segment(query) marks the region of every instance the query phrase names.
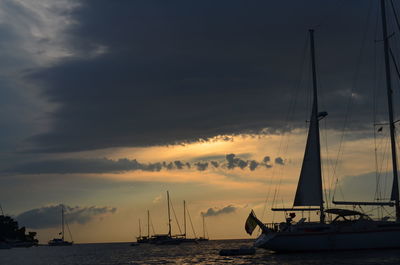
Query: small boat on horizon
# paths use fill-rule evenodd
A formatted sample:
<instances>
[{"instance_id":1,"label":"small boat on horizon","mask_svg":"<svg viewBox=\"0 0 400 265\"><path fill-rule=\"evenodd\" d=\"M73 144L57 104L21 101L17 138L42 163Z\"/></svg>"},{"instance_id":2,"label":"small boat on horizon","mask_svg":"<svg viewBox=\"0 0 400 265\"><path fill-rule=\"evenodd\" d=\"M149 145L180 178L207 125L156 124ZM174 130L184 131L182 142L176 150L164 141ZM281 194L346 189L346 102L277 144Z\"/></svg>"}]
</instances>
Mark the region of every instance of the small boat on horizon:
<instances>
[{"instance_id":1,"label":"small boat on horizon","mask_svg":"<svg viewBox=\"0 0 400 265\"><path fill-rule=\"evenodd\" d=\"M139 218L139 235L136 239L136 243L149 243L151 239L150 230L150 214L148 209L147 212L147 236L142 236L141 233L141 222Z\"/></svg>"},{"instance_id":2,"label":"small boat on horizon","mask_svg":"<svg viewBox=\"0 0 400 265\"><path fill-rule=\"evenodd\" d=\"M73 241L66 241L64 237L65 231L65 227L64 229L65 224L64 212L64 205L61 205L61 216L62 222L61 220L62 226L62 231L58 234L61 235L61 238L55 238L51 240L48 242L48 246L71 246L73 243ZM68 229L69 231L69 228Z\"/></svg>"},{"instance_id":3,"label":"small boat on horizon","mask_svg":"<svg viewBox=\"0 0 400 265\"><path fill-rule=\"evenodd\" d=\"M203 212L202 214L202 222L203 232L203 236L198 238L197 237L197 241L208 241L209 239L208 234L208 232L206 237L206 232L205 217Z\"/></svg>"}]
</instances>

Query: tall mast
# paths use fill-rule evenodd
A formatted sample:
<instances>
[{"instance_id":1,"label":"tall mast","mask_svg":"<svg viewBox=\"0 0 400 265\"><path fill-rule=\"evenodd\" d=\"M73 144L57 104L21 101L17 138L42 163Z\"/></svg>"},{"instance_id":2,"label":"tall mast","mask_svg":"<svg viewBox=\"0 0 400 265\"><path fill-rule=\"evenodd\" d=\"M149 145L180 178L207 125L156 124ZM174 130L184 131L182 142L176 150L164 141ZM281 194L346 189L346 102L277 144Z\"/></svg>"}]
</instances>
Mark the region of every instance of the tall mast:
<instances>
[{"instance_id":1,"label":"tall mast","mask_svg":"<svg viewBox=\"0 0 400 265\"><path fill-rule=\"evenodd\" d=\"M167 197L168 213L168 225L169 231L168 229L168 234L171 238L171 224L170 209L170 204L169 197L169 193L167 190Z\"/></svg>"},{"instance_id":2,"label":"tall mast","mask_svg":"<svg viewBox=\"0 0 400 265\"><path fill-rule=\"evenodd\" d=\"M325 218L323 200L323 193L321 167L320 143L319 127L318 106L317 80L316 75L315 49L314 44L314 30L310 28L309 32L310 36L311 59L312 66L313 88L313 112L312 112L315 117L313 117L316 121L316 129L317 133L316 136L317 140L316 142L317 146L316 151L318 152L317 156L318 162L317 160L319 175L321 177L319 180L320 192L321 196L320 201L320 222L324 224Z\"/></svg>"},{"instance_id":3,"label":"tall mast","mask_svg":"<svg viewBox=\"0 0 400 265\"><path fill-rule=\"evenodd\" d=\"M384 45L384 51L385 67L386 79L387 95L388 103L389 121L391 144L392 159L393 177L393 183L391 195L391 200L395 200L396 221L400 221L399 193L398 182L397 159L396 148L395 131L395 127L393 115L393 106L391 78L391 73L389 55L389 44L387 31L386 12L385 1L381 0L381 4L382 26L383 30L382 30Z\"/></svg>"},{"instance_id":4,"label":"tall mast","mask_svg":"<svg viewBox=\"0 0 400 265\"><path fill-rule=\"evenodd\" d=\"M141 223L140 219L138 220L139 226L139 237L141 237Z\"/></svg>"},{"instance_id":5,"label":"tall mast","mask_svg":"<svg viewBox=\"0 0 400 265\"><path fill-rule=\"evenodd\" d=\"M147 233L148 239L150 236L150 217L149 210L147 210Z\"/></svg>"},{"instance_id":6,"label":"tall mast","mask_svg":"<svg viewBox=\"0 0 400 265\"><path fill-rule=\"evenodd\" d=\"M205 219L204 214L202 214L202 218L203 228L203 238L205 238L205 222L204 217Z\"/></svg>"},{"instance_id":7,"label":"tall mast","mask_svg":"<svg viewBox=\"0 0 400 265\"><path fill-rule=\"evenodd\" d=\"M183 203L184 211L184 236L186 239L186 203L184 199Z\"/></svg>"},{"instance_id":8,"label":"tall mast","mask_svg":"<svg viewBox=\"0 0 400 265\"><path fill-rule=\"evenodd\" d=\"M61 205L62 211L62 239L64 242L64 207L65 206Z\"/></svg>"}]
</instances>

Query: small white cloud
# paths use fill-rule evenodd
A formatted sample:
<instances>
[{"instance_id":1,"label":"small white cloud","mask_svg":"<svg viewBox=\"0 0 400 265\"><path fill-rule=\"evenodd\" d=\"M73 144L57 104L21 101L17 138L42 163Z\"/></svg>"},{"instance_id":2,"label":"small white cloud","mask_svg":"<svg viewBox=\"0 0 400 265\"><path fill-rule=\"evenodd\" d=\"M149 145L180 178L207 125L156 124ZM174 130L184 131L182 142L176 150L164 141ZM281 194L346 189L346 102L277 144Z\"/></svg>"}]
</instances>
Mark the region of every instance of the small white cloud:
<instances>
[{"instance_id":1,"label":"small white cloud","mask_svg":"<svg viewBox=\"0 0 400 265\"><path fill-rule=\"evenodd\" d=\"M159 195L153 199L153 203L159 203L161 201L162 197L162 195Z\"/></svg>"}]
</instances>

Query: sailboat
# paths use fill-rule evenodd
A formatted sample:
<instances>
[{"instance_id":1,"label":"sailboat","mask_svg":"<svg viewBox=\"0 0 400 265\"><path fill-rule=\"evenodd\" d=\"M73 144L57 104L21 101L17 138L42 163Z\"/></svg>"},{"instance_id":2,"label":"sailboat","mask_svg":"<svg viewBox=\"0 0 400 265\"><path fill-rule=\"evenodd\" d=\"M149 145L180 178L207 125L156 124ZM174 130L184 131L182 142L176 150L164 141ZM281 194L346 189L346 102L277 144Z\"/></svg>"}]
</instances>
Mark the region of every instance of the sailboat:
<instances>
[{"instance_id":1,"label":"sailboat","mask_svg":"<svg viewBox=\"0 0 400 265\"><path fill-rule=\"evenodd\" d=\"M64 207L62 204L61 207L62 230L59 234L63 237L59 238L55 238L49 241L48 244L50 246L69 246L73 244L73 241L65 241L64 238L65 231L64 226L65 221L64 220Z\"/></svg>"},{"instance_id":2,"label":"sailboat","mask_svg":"<svg viewBox=\"0 0 400 265\"><path fill-rule=\"evenodd\" d=\"M191 219L190 214L186 207L186 202L184 199L183 203L183 207L184 225L184 229L183 238L181 238L182 243L197 243L196 233L195 232ZM187 235L187 231L186 227L187 227L186 217L186 213L188 213L189 217L189 220L191 224L192 229L194 236L194 238L188 238Z\"/></svg>"},{"instance_id":3,"label":"sailboat","mask_svg":"<svg viewBox=\"0 0 400 265\"><path fill-rule=\"evenodd\" d=\"M376 220L361 212L353 210L336 208L326 209L324 204L321 171L319 120L325 117L327 113L318 111L318 97L314 41L314 30L309 30L312 69L313 103L304 157L294 201L293 208L273 208L272 211L284 211L290 213L284 222L277 224L265 224L258 219L252 211L247 219L245 229L250 235L258 225L262 232L255 242L255 246L261 248L279 252L298 251L316 251L339 250L373 249L400 248L400 212L395 129L391 82L391 74L389 56L389 37L387 31L385 0L380 0L383 32L385 68L391 146L393 181L390 201L359 202L351 201L332 201L337 205L366 206L387 206L395 208L395 220L386 217ZM316 211L319 216L319 222L312 222L304 217L294 223L295 211ZM325 219L326 213L336 216L330 222Z\"/></svg>"},{"instance_id":4,"label":"sailboat","mask_svg":"<svg viewBox=\"0 0 400 265\"><path fill-rule=\"evenodd\" d=\"M138 244L139 243L149 243L151 239L150 234L150 214L148 209L147 214L147 236L142 236L141 233L141 223L139 218L139 235L136 239Z\"/></svg>"},{"instance_id":5,"label":"sailboat","mask_svg":"<svg viewBox=\"0 0 400 265\"><path fill-rule=\"evenodd\" d=\"M168 233L166 234L154 234L150 239L150 243L160 245L176 245L182 243L182 237L180 236L173 236L172 233L171 219L170 204L170 198L168 190L167 193L167 199L168 219Z\"/></svg>"},{"instance_id":6,"label":"sailboat","mask_svg":"<svg viewBox=\"0 0 400 265\"><path fill-rule=\"evenodd\" d=\"M208 241L209 239L210 238L206 237L206 232L205 221L205 217L203 212L202 215L202 224L203 232L203 236L198 238L197 240L200 241Z\"/></svg>"}]
</instances>

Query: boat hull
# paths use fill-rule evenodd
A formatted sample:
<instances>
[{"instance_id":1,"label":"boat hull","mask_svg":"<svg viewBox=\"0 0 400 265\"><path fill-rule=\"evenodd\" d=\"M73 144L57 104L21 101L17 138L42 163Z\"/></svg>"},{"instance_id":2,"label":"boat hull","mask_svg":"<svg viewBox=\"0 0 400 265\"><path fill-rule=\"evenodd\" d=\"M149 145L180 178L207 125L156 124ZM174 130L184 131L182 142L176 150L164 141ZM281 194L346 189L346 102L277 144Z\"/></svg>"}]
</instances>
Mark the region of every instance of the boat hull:
<instances>
[{"instance_id":1,"label":"boat hull","mask_svg":"<svg viewBox=\"0 0 400 265\"><path fill-rule=\"evenodd\" d=\"M304 232L273 232L266 234L262 234L255 243L255 246L261 248L279 252L290 252L313 251L342 250L382 249L400 248L400 229L377 229L373 230L348 232L340 232L336 231L319 233L313 232L306 233Z\"/></svg>"},{"instance_id":2,"label":"boat hull","mask_svg":"<svg viewBox=\"0 0 400 265\"><path fill-rule=\"evenodd\" d=\"M69 246L73 245L73 242L65 241L61 239L52 239L54 240L50 240L48 243L49 246Z\"/></svg>"}]
</instances>

